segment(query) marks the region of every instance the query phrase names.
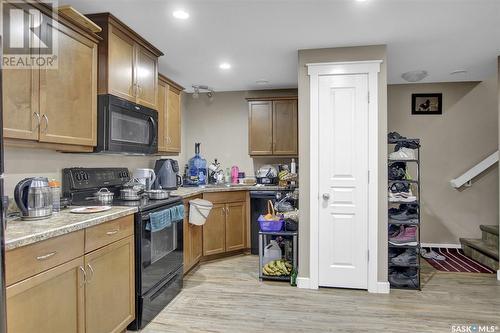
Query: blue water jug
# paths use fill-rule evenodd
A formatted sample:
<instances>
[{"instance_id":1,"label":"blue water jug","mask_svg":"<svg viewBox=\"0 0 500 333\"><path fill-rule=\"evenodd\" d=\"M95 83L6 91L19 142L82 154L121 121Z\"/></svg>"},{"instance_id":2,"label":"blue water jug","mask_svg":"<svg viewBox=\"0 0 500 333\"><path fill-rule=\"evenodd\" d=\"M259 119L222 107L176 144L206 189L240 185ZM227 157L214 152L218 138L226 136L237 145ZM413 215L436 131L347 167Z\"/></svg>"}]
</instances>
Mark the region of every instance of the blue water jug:
<instances>
[{"instance_id":1,"label":"blue water jug","mask_svg":"<svg viewBox=\"0 0 500 333\"><path fill-rule=\"evenodd\" d=\"M195 156L191 158L188 162L188 171L189 169L188 177L188 184L194 186L205 185L207 181L207 163L205 159L200 156L200 143L195 143Z\"/></svg>"}]
</instances>

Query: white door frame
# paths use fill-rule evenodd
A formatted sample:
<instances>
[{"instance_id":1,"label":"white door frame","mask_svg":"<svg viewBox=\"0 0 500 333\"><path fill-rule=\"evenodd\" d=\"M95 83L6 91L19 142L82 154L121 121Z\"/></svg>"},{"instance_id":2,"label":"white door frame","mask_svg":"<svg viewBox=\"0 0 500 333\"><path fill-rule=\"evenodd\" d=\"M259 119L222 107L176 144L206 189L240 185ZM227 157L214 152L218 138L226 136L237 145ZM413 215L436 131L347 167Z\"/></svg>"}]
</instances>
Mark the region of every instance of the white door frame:
<instances>
[{"instance_id":1,"label":"white door frame","mask_svg":"<svg viewBox=\"0 0 500 333\"><path fill-rule=\"evenodd\" d=\"M378 124L379 120L378 109L378 74L382 60L374 60L370 61L317 63L307 64L310 81L310 210L309 218L310 228L310 275L308 283L304 281L301 286L313 289L318 289L319 262L319 214L320 196L318 187L319 177L319 133L318 129L319 123L319 76L326 75L368 74L369 108L369 123L368 128L369 150L368 163L369 173L368 196L368 248L369 252L368 263L368 292L389 292L385 282L379 289L378 284L378 167L379 158L378 153Z\"/></svg>"}]
</instances>

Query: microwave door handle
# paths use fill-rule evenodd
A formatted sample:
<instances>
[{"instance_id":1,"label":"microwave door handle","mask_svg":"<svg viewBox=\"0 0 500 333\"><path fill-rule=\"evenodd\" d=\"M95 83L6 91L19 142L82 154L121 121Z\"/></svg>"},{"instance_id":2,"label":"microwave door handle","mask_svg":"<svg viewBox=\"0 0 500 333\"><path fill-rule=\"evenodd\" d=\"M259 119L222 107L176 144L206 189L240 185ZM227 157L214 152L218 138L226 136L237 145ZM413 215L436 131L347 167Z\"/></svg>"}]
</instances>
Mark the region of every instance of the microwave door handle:
<instances>
[{"instance_id":1,"label":"microwave door handle","mask_svg":"<svg viewBox=\"0 0 500 333\"><path fill-rule=\"evenodd\" d=\"M153 138L153 143L157 138L157 128L155 120L150 115L149 120L152 124L154 133Z\"/></svg>"}]
</instances>

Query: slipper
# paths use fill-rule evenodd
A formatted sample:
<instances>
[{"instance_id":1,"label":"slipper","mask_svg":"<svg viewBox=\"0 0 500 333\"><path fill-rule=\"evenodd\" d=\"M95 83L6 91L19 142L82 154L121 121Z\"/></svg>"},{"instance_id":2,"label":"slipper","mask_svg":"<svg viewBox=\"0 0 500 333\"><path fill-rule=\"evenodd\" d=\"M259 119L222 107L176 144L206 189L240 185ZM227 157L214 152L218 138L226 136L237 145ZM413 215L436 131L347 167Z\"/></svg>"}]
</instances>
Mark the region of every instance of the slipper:
<instances>
[{"instance_id":1,"label":"slipper","mask_svg":"<svg viewBox=\"0 0 500 333\"><path fill-rule=\"evenodd\" d=\"M423 257L427 259L431 259L439 261L445 261L446 259L446 257L435 252L436 251L430 250L428 253L426 249L421 249L421 252L420 250L422 257Z\"/></svg>"}]
</instances>

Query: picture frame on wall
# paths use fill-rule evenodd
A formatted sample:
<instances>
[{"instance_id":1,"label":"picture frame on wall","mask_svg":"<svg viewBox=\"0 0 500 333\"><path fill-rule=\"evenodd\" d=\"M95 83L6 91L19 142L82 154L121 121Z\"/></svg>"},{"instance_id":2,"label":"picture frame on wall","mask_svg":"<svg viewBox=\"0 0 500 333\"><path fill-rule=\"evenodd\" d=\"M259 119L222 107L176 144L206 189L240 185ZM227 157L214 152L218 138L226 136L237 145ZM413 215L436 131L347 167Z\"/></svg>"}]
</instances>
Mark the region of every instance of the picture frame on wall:
<instances>
[{"instance_id":1,"label":"picture frame on wall","mask_svg":"<svg viewBox=\"0 0 500 333\"><path fill-rule=\"evenodd\" d=\"M418 93L412 94L412 98L411 115L442 115L442 93Z\"/></svg>"}]
</instances>

